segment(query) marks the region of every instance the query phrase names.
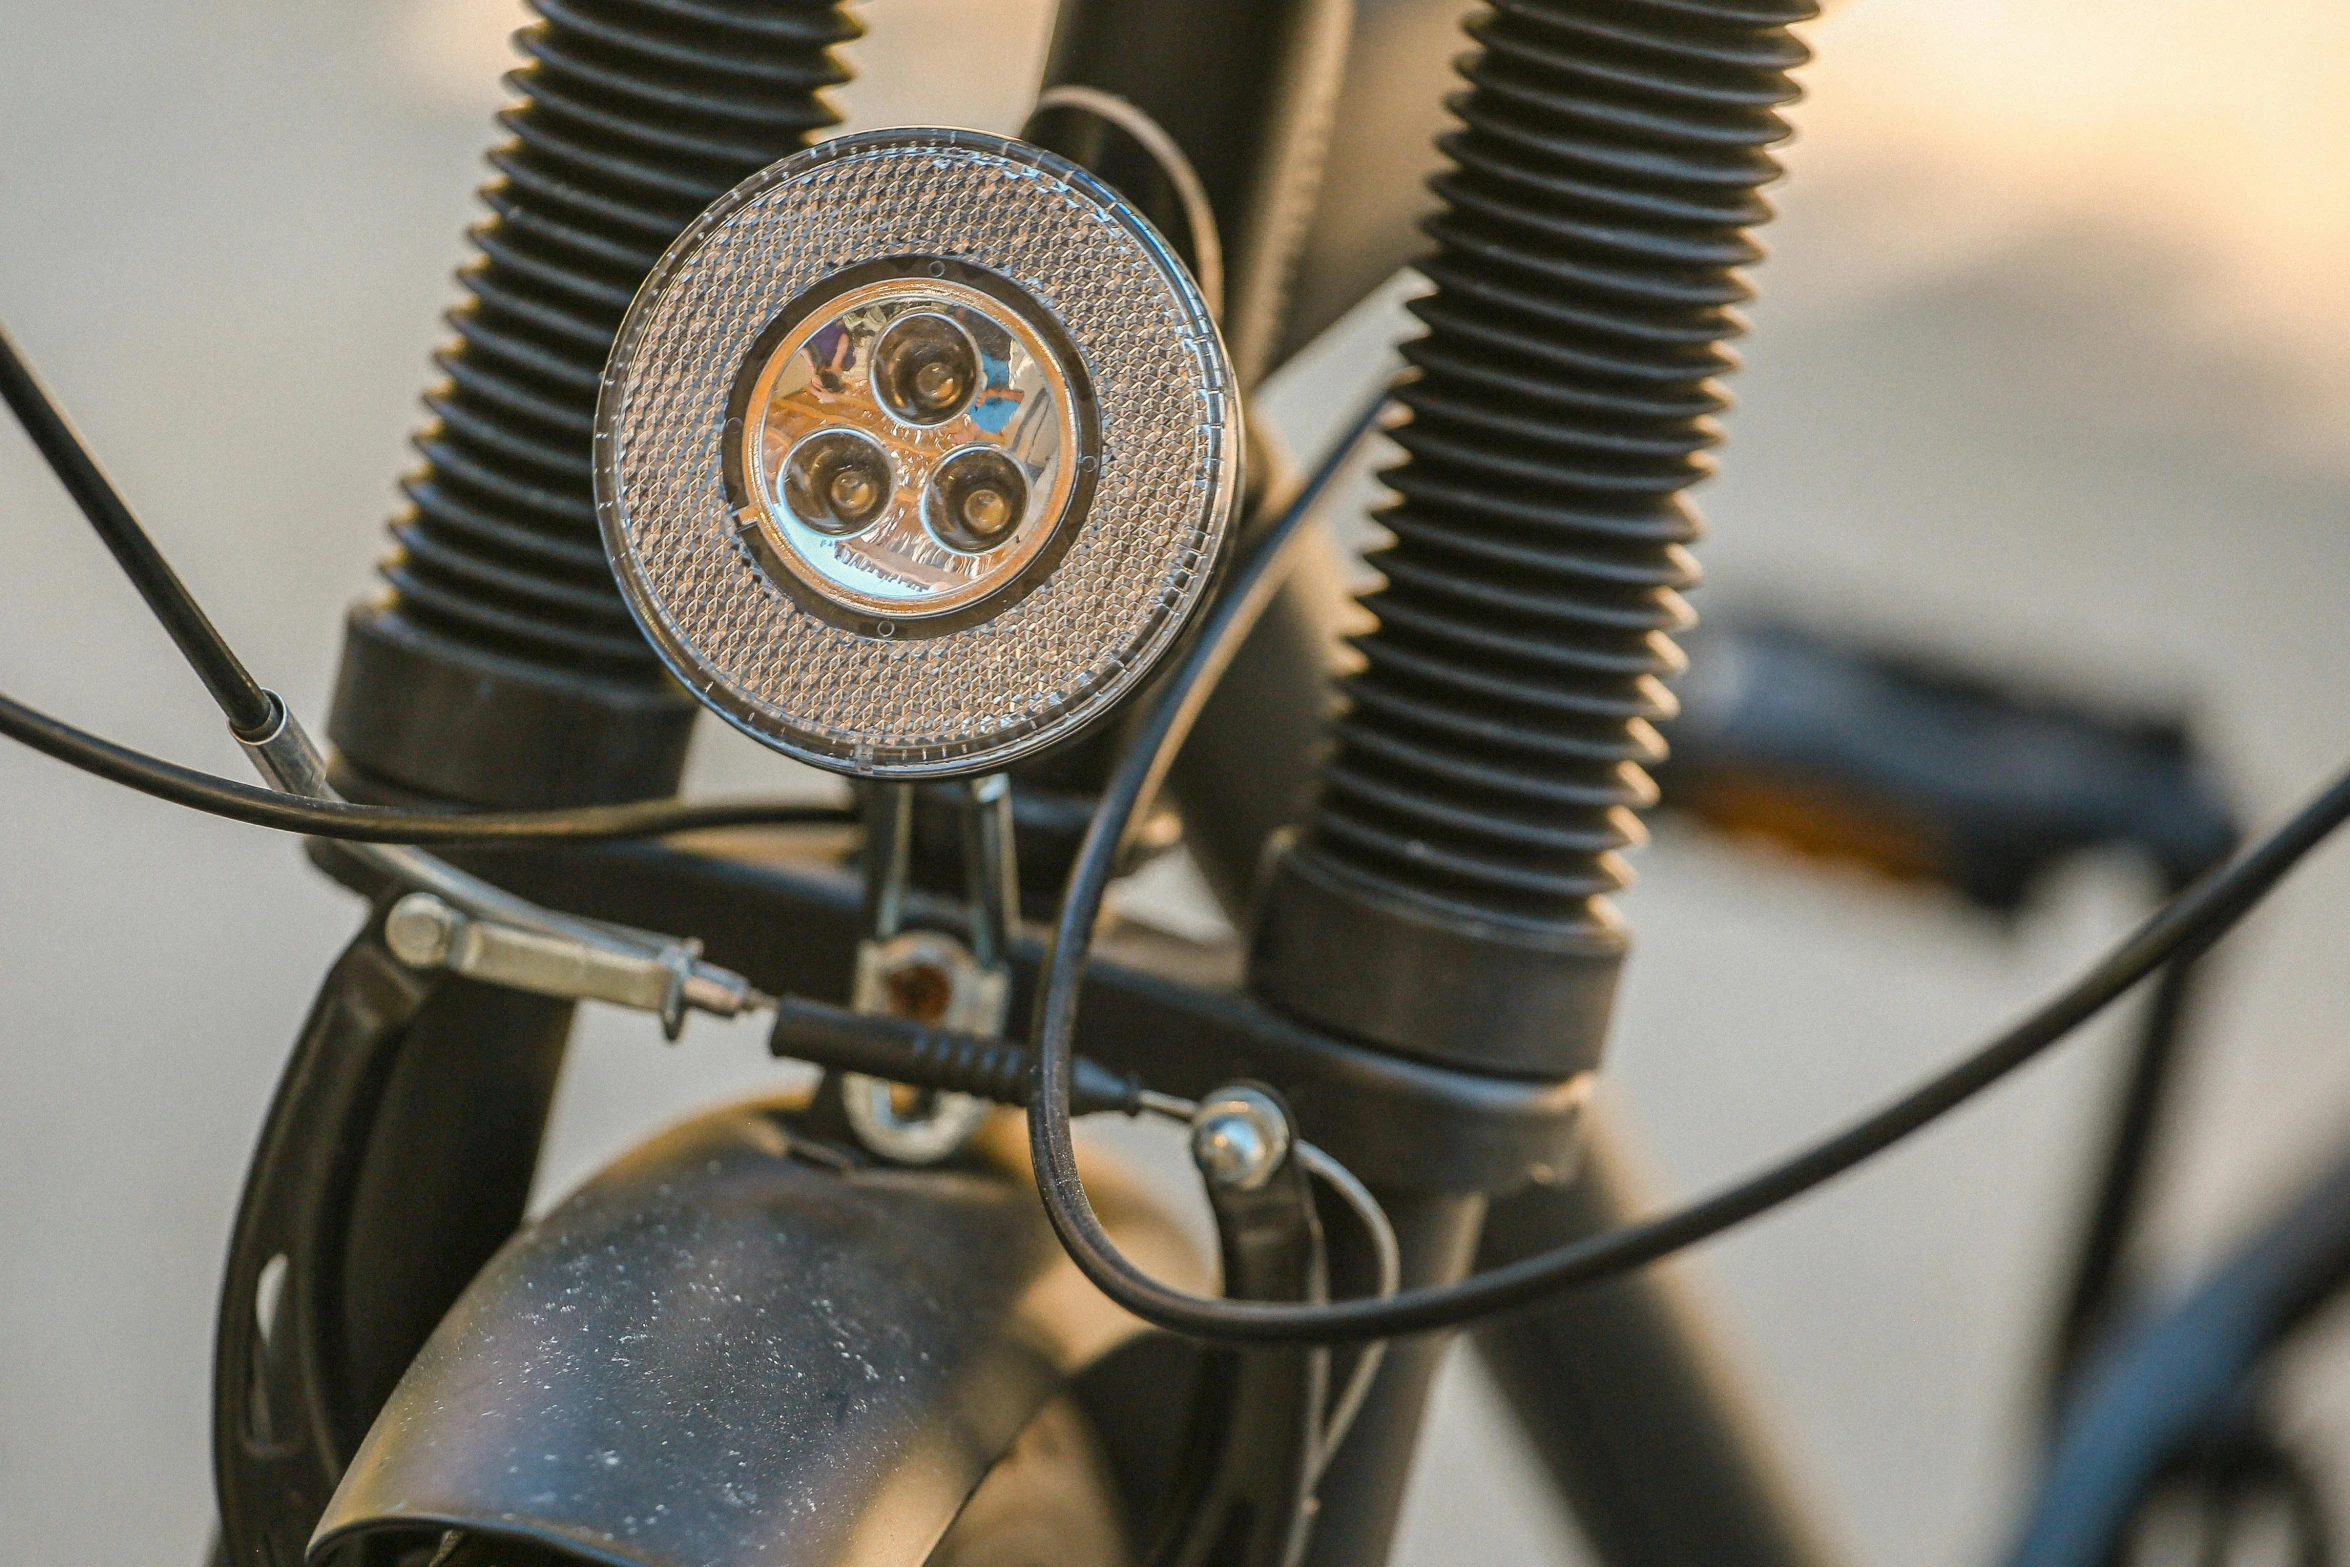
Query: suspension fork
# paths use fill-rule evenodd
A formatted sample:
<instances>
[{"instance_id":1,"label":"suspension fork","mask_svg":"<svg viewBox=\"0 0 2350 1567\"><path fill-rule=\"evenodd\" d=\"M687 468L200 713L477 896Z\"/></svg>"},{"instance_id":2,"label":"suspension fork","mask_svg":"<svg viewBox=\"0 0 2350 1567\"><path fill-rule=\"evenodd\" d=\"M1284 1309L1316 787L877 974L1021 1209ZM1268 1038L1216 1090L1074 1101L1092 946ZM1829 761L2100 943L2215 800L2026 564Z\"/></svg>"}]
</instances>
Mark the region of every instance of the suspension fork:
<instances>
[{"instance_id":1,"label":"suspension fork","mask_svg":"<svg viewBox=\"0 0 2350 1567\"><path fill-rule=\"evenodd\" d=\"M1421 268L1436 288L1412 307L1428 330L1404 350L1419 375L1402 389L1404 462L1383 476L1398 498L1380 517L1396 541L1375 560L1387 582L1364 602L1381 624L1355 644L1362 657L1311 814L1279 856L1255 911L1248 987L1261 999L1326 1031L1402 1057L1505 1078L1565 1079L1596 1068L1628 939L1607 898L1630 880L1619 852L1637 843L1671 695L1698 520L1680 493L1706 470L1744 265L1760 257L1745 231L1761 220L1792 69L1806 54L1787 27L1814 14L1810 0L1587 12L1576 0L1525 0L1470 24L1477 43L1426 231L1437 246ZM1348 1473L1323 1495L1330 1518L1312 1559L1329 1567L1383 1560L1435 1349L1421 1344L1390 1362ZM1598 1309L1637 1364L1688 1391L1686 1436L1717 1436L1739 1424L1684 1320L1645 1279L1568 1311ZM1714 1559L1818 1560L1753 1447L1715 1440L1717 1473L1757 1498L1713 1545ZM1408 1232L1406 1275L1427 1283L1459 1276L1475 1254L1484 1201L1384 1195ZM1585 1501L1646 1489L1666 1501L1684 1476L1673 1454L1638 1444L1613 1452L1551 1440ZM1490 1260L1555 1243L1587 1216L1518 1199ZM1653 1567L1692 1559L1667 1537L1615 1529L1609 1560ZM1599 1473L1601 1458L1631 1459L1633 1472Z\"/></svg>"}]
</instances>

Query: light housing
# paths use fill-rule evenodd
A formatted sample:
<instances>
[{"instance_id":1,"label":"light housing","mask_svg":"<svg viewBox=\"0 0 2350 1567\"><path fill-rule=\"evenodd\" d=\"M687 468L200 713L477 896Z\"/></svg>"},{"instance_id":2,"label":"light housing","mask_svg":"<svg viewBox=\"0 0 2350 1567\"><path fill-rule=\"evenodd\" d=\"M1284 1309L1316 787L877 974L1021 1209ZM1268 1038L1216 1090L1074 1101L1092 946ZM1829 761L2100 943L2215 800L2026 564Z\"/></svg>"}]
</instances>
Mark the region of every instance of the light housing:
<instances>
[{"instance_id":1,"label":"light housing","mask_svg":"<svg viewBox=\"0 0 2350 1567\"><path fill-rule=\"evenodd\" d=\"M604 382L595 435L597 504L606 547L633 613L666 663L707 706L773 748L834 771L902 780L993 771L1081 733L1133 690L1202 602L1229 540L1240 486L1241 416L1222 342L1191 278L1161 237L1117 194L1065 159L1008 139L968 131L892 130L835 139L769 167L709 208L657 264L624 320Z\"/></svg>"}]
</instances>

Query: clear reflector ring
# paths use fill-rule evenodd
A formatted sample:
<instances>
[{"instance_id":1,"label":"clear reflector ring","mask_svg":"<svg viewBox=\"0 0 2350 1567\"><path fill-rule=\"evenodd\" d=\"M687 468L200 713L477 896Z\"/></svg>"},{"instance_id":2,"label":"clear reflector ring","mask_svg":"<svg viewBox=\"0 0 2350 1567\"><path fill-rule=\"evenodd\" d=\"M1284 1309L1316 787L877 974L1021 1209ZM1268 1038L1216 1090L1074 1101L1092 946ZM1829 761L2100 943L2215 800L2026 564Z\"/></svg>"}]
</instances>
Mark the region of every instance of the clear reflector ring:
<instances>
[{"instance_id":1,"label":"clear reflector ring","mask_svg":"<svg viewBox=\"0 0 2350 1567\"><path fill-rule=\"evenodd\" d=\"M660 260L626 316L605 378L595 431L596 495L605 545L633 612L665 662L708 706L772 747L821 766L873 777L935 777L994 770L1077 734L1134 688L1199 606L1227 541L1238 496L1239 412L1222 346L1195 286L1161 238L1110 189L1066 161L1018 142L968 131L889 131L839 138L774 165L721 199Z\"/></svg>"}]
</instances>

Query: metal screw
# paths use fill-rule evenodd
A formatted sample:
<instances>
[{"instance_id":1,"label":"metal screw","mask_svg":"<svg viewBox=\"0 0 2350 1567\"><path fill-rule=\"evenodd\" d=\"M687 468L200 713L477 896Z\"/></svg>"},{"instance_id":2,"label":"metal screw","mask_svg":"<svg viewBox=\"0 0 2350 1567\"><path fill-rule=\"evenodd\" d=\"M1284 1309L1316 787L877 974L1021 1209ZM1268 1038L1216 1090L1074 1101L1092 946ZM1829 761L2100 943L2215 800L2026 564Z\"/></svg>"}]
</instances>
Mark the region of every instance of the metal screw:
<instances>
[{"instance_id":1,"label":"metal screw","mask_svg":"<svg viewBox=\"0 0 2350 1567\"><path fill-rule=\"evenodd\" d=\"M1289 1154L1293 1136L1288 1118L1278 1103L1260 1090L1239 1085L1219 1090L1202 1102L1192 1121L1191 1150L1194 1162L1211 1183L1228 1189L1252 1192L1267 1183Z\"/></svg>"}]
</instances>

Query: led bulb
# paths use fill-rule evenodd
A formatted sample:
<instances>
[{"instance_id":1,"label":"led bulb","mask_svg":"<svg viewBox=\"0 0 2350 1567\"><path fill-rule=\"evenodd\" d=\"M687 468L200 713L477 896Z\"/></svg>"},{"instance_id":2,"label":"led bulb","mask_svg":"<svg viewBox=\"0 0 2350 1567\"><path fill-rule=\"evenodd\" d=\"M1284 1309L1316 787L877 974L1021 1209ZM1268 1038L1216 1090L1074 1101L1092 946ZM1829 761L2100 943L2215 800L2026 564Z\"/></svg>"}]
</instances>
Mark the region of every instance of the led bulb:
<instances>
[{"instance_id":1,"label":"led bulb","mask_svg":"<svg viewBox=\"0 0 2350 1567\"><path fill-rule=\"evenodd\" d=\"M595 483L606 546L633 612L662 658L708 706L774 748L818 765L874 777L937 777L992 770L1075 736L1131 693L1202 601L1230 536L1242 431L1223 348L1192 280L1146 221L1085 171L1037 148L975 132L895 130L838 138L770 167L707 211L658 263L623 322L598 409Z\"/></svg>"},{"instance_id":2,"label":"led bulb","mask_svg":"<svg viewBox=\"0 0 2350 1567\"><path fill-rule=\"evenodd\" d=\"M880 516L891 491L889 460L878 442L858 433L838 427L819 431L793 444L782 468L782 503L802 525L826 535L845 536L862 531Z\"/></svg>"},{"instance_id":3,"label":"led bulb","mask_svg":"<svg viewBox=\"0 0 2350 1567\"><path fill-rule=\"evenodd\" d=\"M978 445L955 453L940 461L923 501L925 521L931 536L957 552L980 555L1002 544L1030 511L1028 484L1022 465L1000 450Z\"/></svg>"},{"instance_id":4,"label":"led bulb","mask_svg":"<svg viewBox=\"0 0 2350 1567\"><path fill-rule=\"evenodd\" d=\"M873 345L872 378L877 396L894 416L913 425L934 426L963 411L982 376L979 351L969 333L956 324L949 312L914 309L899 315Z\"/></svg>"}]
</instances>

